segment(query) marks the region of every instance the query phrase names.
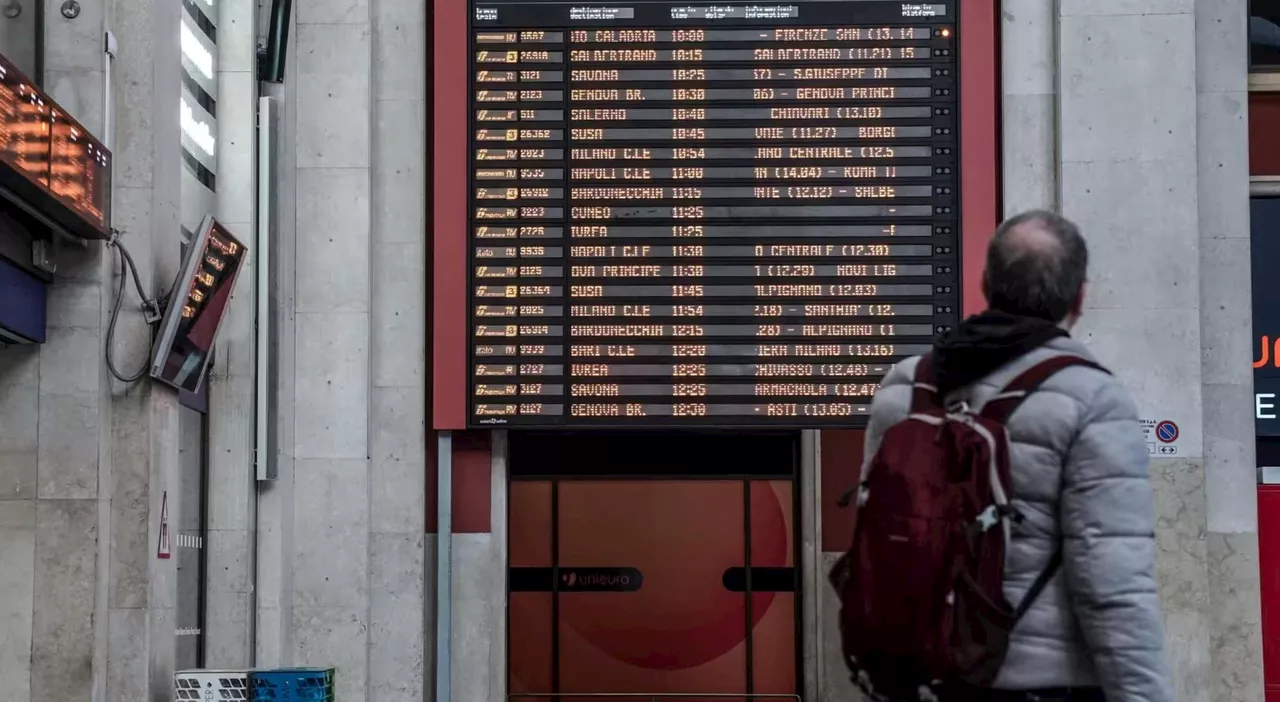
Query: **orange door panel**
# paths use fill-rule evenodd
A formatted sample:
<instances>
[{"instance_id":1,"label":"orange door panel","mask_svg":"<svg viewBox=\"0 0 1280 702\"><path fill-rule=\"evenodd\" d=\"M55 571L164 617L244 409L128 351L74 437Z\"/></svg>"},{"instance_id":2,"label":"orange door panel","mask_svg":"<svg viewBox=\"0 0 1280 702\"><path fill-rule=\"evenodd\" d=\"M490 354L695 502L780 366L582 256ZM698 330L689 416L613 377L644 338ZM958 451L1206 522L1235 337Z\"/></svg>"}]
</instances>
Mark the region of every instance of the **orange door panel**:
<instances>
[{"instance_id":1,"label":"orange door panel","mask_svg":"<svg viewBox=\"0 0 1280 702\"><path fill-rule=\"evenodd\" d=\"M513 482L510 553L513 585L510 603L511 689L513 693L794 693L796 688L796 611L792 483L785 481L695 480L641 480Z\"/></svg>"}]
</instances>

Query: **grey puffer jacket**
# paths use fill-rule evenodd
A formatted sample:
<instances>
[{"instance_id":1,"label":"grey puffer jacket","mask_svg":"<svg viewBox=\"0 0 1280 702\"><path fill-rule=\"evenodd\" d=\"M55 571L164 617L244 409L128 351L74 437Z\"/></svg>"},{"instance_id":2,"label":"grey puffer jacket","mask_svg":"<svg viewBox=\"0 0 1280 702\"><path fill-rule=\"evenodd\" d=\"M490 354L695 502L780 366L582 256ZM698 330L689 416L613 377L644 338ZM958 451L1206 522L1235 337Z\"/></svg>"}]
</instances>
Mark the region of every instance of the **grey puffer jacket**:
<instances>
[{"instance_id":1,"label":"grey puffer jacket","mask_svg":"<svg viewBox=\"0 0 1280 702\"><path fill-rule=\"evenodd\" d=\"M1063 546L1063 565L1014 630L1008 655L994 687L1023 690L1073 686L1101 686L1108 702L1172 702L1173 694L1163 649L1163 622L1155 574L1154 508L1148 468L1148 456L1133 400L1115 378L1090 367L1068 367L1049 379L1016 410L1007 423L1011 441L1012 505L1026 517L1015 526L1005 568L1005 593L1009 603L1019 603L1060 542ZM865 455L873 456L886 429L907 415L918 357L900 362L885 378L872 406ZM948 400L965 399L976 409L1018 375L1043 360L1066 353L1093 359L1080 343L1066 337L1053 340L953 394Z\"/></svg>"}]
</instances>

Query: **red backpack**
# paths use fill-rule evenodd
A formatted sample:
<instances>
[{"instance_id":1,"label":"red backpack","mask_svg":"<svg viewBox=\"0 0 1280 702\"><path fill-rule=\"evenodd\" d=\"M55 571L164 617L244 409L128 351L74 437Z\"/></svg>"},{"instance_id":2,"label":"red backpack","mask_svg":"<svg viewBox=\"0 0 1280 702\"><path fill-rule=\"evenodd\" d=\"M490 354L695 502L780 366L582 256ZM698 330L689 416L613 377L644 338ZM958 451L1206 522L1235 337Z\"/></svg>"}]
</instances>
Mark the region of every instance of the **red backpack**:
<instances>
[{"instance_id":1,"label":"red backpack","mask_svg":"<svg viewBox=\"0 0 1280 702\"><path fill-rule=\"evenodd\" d=\"M1003 593L1004 562L1013 523L1023 519L1010 505L1010 441L1004 424L1025 398L1056 372L1071 366L1103 367L1078 356L1060 356L1045 360L1018 376L975 414L965 404L944 408L934 386L931 355L923 355L916 369L910 415L887 430L858 488L859 511L852 546L828 575L841 598L840 622L844 657L857 684L872 700L930 700L938 685L952 682L985 687L993 683L1004 661L1011 631L1060 566L1062 552L1057 550L1016 608L1009 605Z\"/></svg>"}]
</instances>

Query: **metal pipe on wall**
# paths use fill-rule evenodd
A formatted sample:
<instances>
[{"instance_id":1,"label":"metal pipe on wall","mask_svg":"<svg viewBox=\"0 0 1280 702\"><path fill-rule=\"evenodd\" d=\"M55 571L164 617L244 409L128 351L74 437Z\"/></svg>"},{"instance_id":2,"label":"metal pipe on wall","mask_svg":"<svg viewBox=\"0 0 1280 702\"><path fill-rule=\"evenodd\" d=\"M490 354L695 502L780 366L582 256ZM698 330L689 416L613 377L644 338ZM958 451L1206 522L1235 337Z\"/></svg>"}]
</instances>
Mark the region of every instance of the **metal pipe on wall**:
<instances>
[{"instance_id":1,"label":"metal pipe on wall","mask_svg":"<svg viewBox=\"0 0 1280 702\"><path fill-rule=\"evenodd\" d=\"M437 595L436 610L436 644L435 649L436 675L435 702L451 702L451 618L452 500L452 436L450 431L441 431L438 436L437 489L438 510L436 588Z\"/></svg>"},{"instance_id":2,"label":"metal pipe on wall","mask_svg":"<svg viewBox=\"0 0 1280 702\"><path fill-rule=\"evenodd\" d=\"M249 550L249 578L248 657L250 666L256 667L258 663L258 556L261 548L258 522L259 500L262 491L260 481L275 480L277 468L270 431L270 389L274 379L271 373L271 338L274 331L271 325L271 225L274 219L273 181L274 149L277 128L275 99L269 96L259 96L258 103L256 154L257 201L253 213L255 220L255 271L256 275L255 320L255 362L254 366L255 394L254 456L255 474L250 501L249 527L252 531L252 546Z\"/></svg>"}]
</instances>

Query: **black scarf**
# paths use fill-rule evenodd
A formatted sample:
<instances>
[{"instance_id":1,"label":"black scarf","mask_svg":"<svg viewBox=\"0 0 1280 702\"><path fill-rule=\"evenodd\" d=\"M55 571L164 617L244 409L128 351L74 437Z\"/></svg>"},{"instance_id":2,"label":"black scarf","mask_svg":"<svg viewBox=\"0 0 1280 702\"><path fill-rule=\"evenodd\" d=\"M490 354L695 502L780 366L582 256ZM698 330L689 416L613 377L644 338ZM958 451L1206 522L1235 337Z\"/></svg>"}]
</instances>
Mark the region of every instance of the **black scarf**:
<instances>
[{"instance_id":1,"label":"black scarf","mask_svg":"<svg viewBox=\"0 0 1280 702\"><path fill-rule=\"evenodd\" d=\"M934 343L933 352L934 371L939 394L943 396L983 378L1007 363L1041 346L1055 338L1068 336L1068 332L1052 322L1043 319L1020 316L989 310L965 320L955 328L939 337Z\"/></svg>"}]
</instances>

